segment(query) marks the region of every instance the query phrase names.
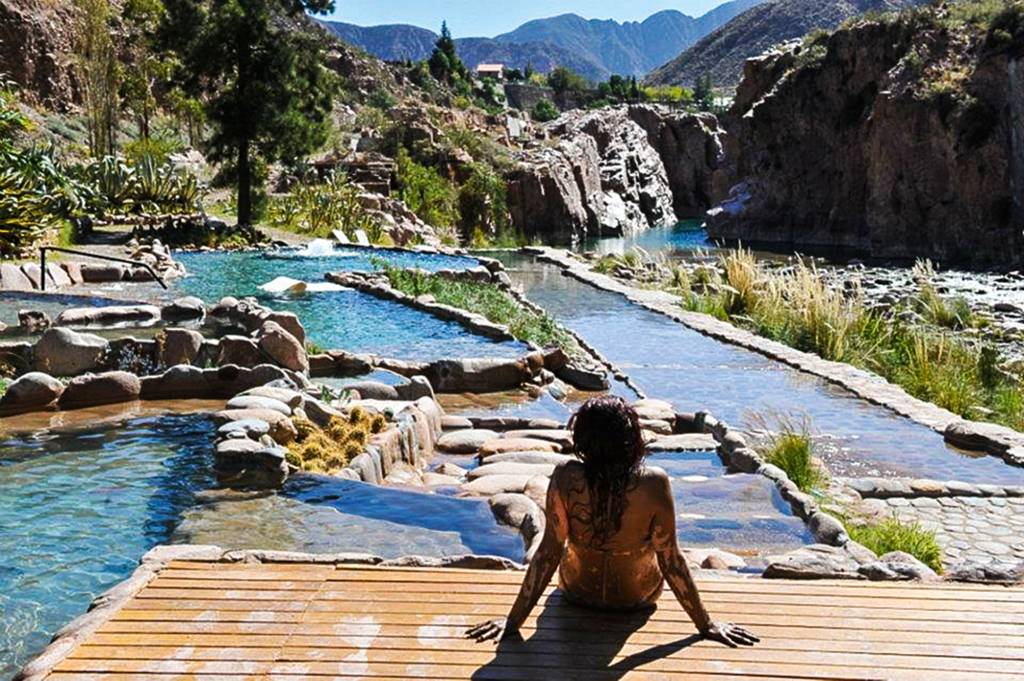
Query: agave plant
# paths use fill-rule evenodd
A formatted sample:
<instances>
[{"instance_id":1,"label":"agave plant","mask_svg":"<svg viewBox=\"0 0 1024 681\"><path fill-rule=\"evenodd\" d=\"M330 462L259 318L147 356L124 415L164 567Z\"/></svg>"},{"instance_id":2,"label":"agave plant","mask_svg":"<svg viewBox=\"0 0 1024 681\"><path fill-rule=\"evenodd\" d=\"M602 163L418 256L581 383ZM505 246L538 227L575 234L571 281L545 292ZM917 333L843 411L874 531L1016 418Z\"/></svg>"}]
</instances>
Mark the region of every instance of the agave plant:
<instances>
[{"instance_id":1,"label":"agave plant","mask_svg":"<svg viewBox=\"0 0 1024 681\"><path fill-rule=\"evenodd\" d=\"M46 209L43 202L25 177L13 169L5 168L0 171L0 255L7 257L15 256L39 238L45 230L53 225L53 217Z\"/></svg>"}]
</instances>

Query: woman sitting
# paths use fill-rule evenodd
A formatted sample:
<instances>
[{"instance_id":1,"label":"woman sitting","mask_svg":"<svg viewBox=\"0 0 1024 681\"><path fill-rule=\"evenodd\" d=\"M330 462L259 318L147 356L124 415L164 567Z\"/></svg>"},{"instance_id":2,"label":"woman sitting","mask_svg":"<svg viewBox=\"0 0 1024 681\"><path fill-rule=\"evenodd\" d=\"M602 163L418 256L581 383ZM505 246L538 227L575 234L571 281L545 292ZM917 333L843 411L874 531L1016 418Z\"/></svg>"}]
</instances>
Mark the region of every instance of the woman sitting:
<instances>
[{"instance_id":1,"label":"woman sitting","mask_svg":"<svg viewBox=\"0 0 1024 681\"><path fill-rule=\"evenodd\" d=\"M732 646L752 645L760 639L739 626L712 621L700 598L676 537L675 506L668 476L662 469L644 466L645 447L637 413L620 397L599 397L586 402L570 421L579 460L560 464L552 475L546 499L547 527L541 544L530 564L509 616L485 622L468 630L466 635L480 641L502 639L518 632L558 568L560 589L570 603L608 610L637 610L654 608L666 582L703 637Z\"/></svg>"}]
</instances>

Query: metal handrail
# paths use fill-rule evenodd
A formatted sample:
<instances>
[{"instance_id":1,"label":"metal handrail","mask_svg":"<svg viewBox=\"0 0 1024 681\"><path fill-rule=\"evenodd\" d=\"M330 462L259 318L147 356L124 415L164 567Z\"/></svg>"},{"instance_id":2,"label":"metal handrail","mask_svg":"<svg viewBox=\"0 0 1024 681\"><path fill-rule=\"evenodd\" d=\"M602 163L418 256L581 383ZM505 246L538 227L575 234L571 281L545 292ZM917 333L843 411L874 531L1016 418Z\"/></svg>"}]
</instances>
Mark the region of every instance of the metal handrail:
<instances>
[{"instance_id":1,"label":"metal handrail","mask_svg":"<svg viewBox=\"0 0 1024 681\"><path fill-rule=\"evenodd\" d=\"M97 259L128 264L137 267L144 267L162 287L165 291L169 288L164 281L149 264L130 259L98 254L74 249L52 246L43 246L39 248L40 252L40 290L45 292L46 276L46 251L52 251L73 254Z\"/></svg>"}]
</instances>

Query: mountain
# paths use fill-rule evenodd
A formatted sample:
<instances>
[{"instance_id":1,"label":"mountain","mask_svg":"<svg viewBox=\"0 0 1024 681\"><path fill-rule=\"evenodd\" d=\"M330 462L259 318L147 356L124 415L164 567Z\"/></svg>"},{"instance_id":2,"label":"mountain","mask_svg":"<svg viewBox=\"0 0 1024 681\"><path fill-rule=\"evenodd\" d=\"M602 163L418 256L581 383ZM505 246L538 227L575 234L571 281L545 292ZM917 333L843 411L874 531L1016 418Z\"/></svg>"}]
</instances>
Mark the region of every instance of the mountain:
<instances>
[{"instance_id":1,"label":"mountain","mask_svg":"<svg viewBox=\"0 0 1024 681\"><path fill-rule=\"evenodd\" d=\"M692 85L704 75L711 75L715 85L733 87L739 82L744 62L785 41L801 37L816 28L834 29L847 19L869 12L885 12L922 4L924 0L769 0L751 8L728 21L698 41L676 58L650 73L646 80L651 85Z\"/></svg>"},{"instance_id":2,"label":"mountain","mask_svg":"<svg viewBox=\"0 0 1024 681\"><path fill-rule=\"evenodd\" d=\"M558 65L568 66L595 81L607 79L612 74L640 76L660 65L721 25L764 0L732 0L695 19L675 10L660 11L641 22L618 22L610 20L585 19L573 13L530 21L510 32L491 38L463 38L456 41L460 56L471 68L482 62L501 62L512 67L523 68L530 62L538 71L546 71ZM338 22L322 22L342 39L384 60L424 59L430 55L437 34L426 29L407 25L388 25L364 27Z\"/></svg>"}]
</instances>

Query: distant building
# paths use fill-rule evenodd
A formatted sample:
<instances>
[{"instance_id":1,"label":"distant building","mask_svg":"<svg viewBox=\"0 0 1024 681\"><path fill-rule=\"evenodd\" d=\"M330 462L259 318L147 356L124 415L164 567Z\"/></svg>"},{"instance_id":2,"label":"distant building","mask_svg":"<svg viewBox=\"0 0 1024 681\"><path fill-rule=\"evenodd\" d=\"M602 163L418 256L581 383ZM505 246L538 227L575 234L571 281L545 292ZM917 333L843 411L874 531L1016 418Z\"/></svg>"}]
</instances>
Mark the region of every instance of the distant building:
<instances>
[{"instance_id":1,"label":"distant building","mask_svg":"<svg viewBox=\"0 0 1024 681\"><path fill-rule=\"evenodd\" d=\"M488 78L492 78L498 81L502 81L504 78L504 64L496 63L480 63L475 70L476 76L481 79Z\"/></svg>"}]
</instances>

